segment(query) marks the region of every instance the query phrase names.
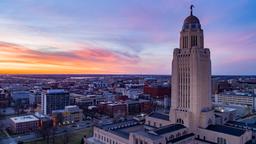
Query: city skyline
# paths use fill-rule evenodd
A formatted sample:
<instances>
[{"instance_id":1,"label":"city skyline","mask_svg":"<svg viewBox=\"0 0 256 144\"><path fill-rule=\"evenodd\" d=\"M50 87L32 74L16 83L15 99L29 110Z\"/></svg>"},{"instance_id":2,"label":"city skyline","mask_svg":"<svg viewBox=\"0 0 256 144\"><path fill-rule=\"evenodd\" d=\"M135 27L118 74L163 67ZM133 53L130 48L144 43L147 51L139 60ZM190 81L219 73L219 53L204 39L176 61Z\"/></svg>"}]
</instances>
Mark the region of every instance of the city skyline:
<instances>
[{"instance_id":1,"label":"city skyline","mask_svg":"<svg viewBox=\"0 0 256 144\"><path fill-rule=\"evenodd\" d=\"M68 1L17 1L1 1L0 26L0 74L47 74L51 73L110 74L171 74L171 68L170 62L172 58L172 52L174 48L178 47L178 39L181 26L177 21L182 21L182 18L189 14L189 5L194 3L195 7L194 13L200 18L205 34L205 47L211 49L212 68L213 74L253 74L256 72L255 63L255 38L256 20L254 17L256 2L250 1L206 1L190 1L162 0L157 3L153 1L141 1L135 0L127 2L112 0L107 2L85 1L76 1L76 3Z\"/></svg>"}]
</instances>

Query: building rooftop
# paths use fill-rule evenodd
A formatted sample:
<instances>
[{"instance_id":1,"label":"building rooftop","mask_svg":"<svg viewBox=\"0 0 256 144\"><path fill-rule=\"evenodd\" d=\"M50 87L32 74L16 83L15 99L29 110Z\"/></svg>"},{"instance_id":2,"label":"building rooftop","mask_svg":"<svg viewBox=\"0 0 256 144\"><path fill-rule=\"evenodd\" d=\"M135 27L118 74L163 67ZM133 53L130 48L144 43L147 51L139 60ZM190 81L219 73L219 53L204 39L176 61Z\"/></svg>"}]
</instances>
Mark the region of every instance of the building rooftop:
<instances>
[{"instance_id":1,"label":"building rooftop","mask_svg":"<svg viewBox=\"0 0 256 144\"><path fill-rule=\"evenodd\" d=\"M217 143L209 141L203 139L195 138L195 140L196 140L203 143L210 144L217 144Z\"/></svg>"},{"instance_id":2,"label":"building rooftop","mask_svg":"<svg viewBox=\"0 0 256 144\"><path fill-rule=\"evenodd\" d=\"M111 103L107 105L112 106L116 106L121 105L125 105L125 103Z\"/></svg>"},{"instance_id":3,"label":"building rooftop","mask_svg":"<svg viewBox=\"0 0 256 144\"><path fill-rule=\"evenodd\" d=\"M137 122L139 121L133 120L127 120L127 121L111 124L104 125L102 126L98 126L101 128L114 134L126 139L129 139L129 136L131 132L133 132L137 131L141 129L141 125Z\"/></svg>"},{"instance_id":4,"label":"building rooftop","mask_svg":"<svg viewBox=\"0 0 256 144\"><path fill-rule=\"evenodd\" d=\"M137 135L143 135L141 136L146 137L150 139L155 140L163 138L162 134L163 135L167 133L171 133L171 132L185 128L186 128L185 126L178 124L172 124L174 125L170 125L160 128L155 129L157 130L149 131L145 131L145 129L141 129L136 131L136 132L133 133ZM185 139L185 138L186 137L182 138ZM187 136L186 138L188 138Z\"/></svg>"},{"instance_id":5,"label":"building rooftop","mask_svg":"<svg viewBox=\"0 0 256 144\"><path fill-rule=\"evenodd\" d=\"M124 131L120 130L115 131L111 132L123 138L128 139L129 139L129 134L130 136L129 132Z\"/></svg>"},{"instance_id":6,"label":"building rooftop","mask_svg":"<svg viewBox=\"0 0 256 144\"><path fill-rule=\"evenodd\" d=\"M185 128L187 128L186 127L180 124L175 124L166 126L150 131L145 130L145 129L144 125L135 120L127 120L127 121L111 124L110 124L99 126L98 127L114 134L120 137L127 139L129 139L130 134L141 135L148 138L153 139L153 140L162 138L161 134L162 135L168 133Z\"/></svg>"},{"instance_id":7,"label":"building rooftop","mask_svg":"<svg viewBox=\"0 0 256 144\"><path fill-rule=\"evenodd\" d=\"M153 133L158 134L156 135L161 135L167 133L168 133L182 129L187 128L183 125L179 124L171 124L173 125L169 125L165 126L153 131Z\"/></svg>"},{"instance_id":8,"label":"building rooftop","mask_svg":"<svg viewBox=\"0 0 256 144\"><path fill-rule=\"evenodd\" d=\"M133 100L129 100L125 102L128 104L139 104L141 102Z\"/></svg>"},{"instance_id":9,"label":"building rooftop","mask_svg":"<svg viewBox=\"0 0 256 144\"><path fill-rule=\"evenodd\" d=\"M221 125L211 125L209 126L205 129L217 132L231 135L236 136L240 136L245 133L245 130L240 129L232 127Z\"/></svg>"},{"instance_id":10,"label":"building rooftop","mask_svg":"<svg viewBox=\"0 0 256 144\"><path fill-rule=\"evenodd\" d=\"M28 98L32 95L31 92L27 91L13 91L15 92L11 92L11 97L14 99L24 98Z\"/></svg>"},{"instance_id":11,"label":"building rooftop","mask_svg":"<svg viewBox=\"0 0 256 144\"><path fill-rule=\"evenodd\" d=\"M157 135L153 135L153 134L146 132L148 131L142 130L134 133L137 135L140 135L144 137L146 137L153 140L161 139L162 137Z\"/></svg>"},{"instance_id":12,"label":"building rooftop","mask_svg":"<svg viewBox=\"0 0 256 144\"><path fill-rule=\"evenodd\" d=\"M123 128L131 127L134 126L139 125L138 121L134 120L128 120L126 121L117 123L109 124L104 125L100 126L99 127L106 130L115 130Z\"/></svg>"},{"instance_id":13,"label":"building rooftop","mask_svg":"<svg viewBox=\"0 0 256 144\"><path fill-rule=\"evenodd\" d=\"M26 116L21 116L9 118L15 123L21 123L26 122L35 121L40 120L33 115L24 115Z\"/></svg>"},{"instance_id":14,"label":"building rooftop","mask_svg":"<svg viewBox=\"0 0 256 144\"><path fill-rule=\"evenodd\" d=\"M50 94L58 94L65 93L67 92L63 89L50 89L52 90L47 90L47 92L45 93Z\"/></svg>"},{"instance_id":15,"label":"building rooftop","mask_svg":"<svg viewBox=\"0 0 256 144\"><path fill-rule=\"evenodd\" d=\"M224 125L231 126L240 128L244 128L253 129L251 130L256 131L256 125L254 121L253 122L241 121L242 122L234 121L229 121Z\"/></svg>"},{"instance_id":16,"label":"building rooftop","mask_svg":"<svg viewBox=\"0 0 256 144\"><path fill-rule=\"evenodd\" d=\"M83 110L79 109L80 108L76 105L68 105L70 106L65 106L65 111L72 112L70 113L75 112L79 112Z\"/></svg>"},{"instance_id":17,"label":"building rooftop","mask_svg":"<svg viewBox=\"0 0 256 144\"><path fill-rule=\"evenodd\" d=\"M62 113L66 111L64 109L60 109L58 110L52 110L52 114L57 113Z\"/></svg>"},{"instance_id":18,"label":"building rooftop","mask_svg":"<svg viewBox=\"0 0 256 144\"><path fill-rule=\"evenodd\" d=\"M215 107L215 112L223 113L226 112L232 112L236 111L236 109L228 107Z\"/></svg>"},{"instance_id":19,"label":"building rooftop","mask_svg":"<svg viewBox=\"0 0 256 144\"><path fill-rule=\"evenodd\" d=\"M232 91L229 91L221 93L221 95L230 96L243 96L252 97L256 97L256 95L248 92L242 92Z\"/></svg>"},{"instance_id":20,"label":"building rooftop","mask_svg":"<svg viewBox=\"0 0 256 144\"><path fill-rule=\"evenodd\" d=\"M35 112L34 116L35 114L35 117L40 118L49 118L49 116L38 112Z\"/></svg>"},{"instance_id":21,"label":"building rooftop","mask_svg":"<svg viewBox=\"0 0 256 144\"><path fill-rule=\"evenodd\" d=\"M152 113L147 116L160 119L169 121L169 115L162 114L160 113L154 112Z\"/></svg>"},{"instance_id":22,"label":"building rooftop","mask_svg":"<svg viewBox=\"0 0 256 144\"><path fill-rule=\"evenodd\" d=\"M194 137L195 134L191 133L189 134L187 134L177 138L171 140L166 143L171 143L172 144L178 142L182 140L184 140L188 138Z\"/></svg>"}]
</instances>

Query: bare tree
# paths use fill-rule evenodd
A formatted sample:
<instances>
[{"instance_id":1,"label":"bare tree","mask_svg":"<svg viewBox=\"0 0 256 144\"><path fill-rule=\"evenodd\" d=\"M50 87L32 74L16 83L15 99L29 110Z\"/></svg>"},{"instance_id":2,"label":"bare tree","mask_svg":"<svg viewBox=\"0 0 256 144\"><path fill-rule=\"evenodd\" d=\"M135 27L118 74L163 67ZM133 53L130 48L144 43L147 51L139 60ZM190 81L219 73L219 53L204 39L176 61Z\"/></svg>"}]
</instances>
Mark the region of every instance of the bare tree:
<instances>
[{"instance_id":1,"label":"bare tree","mask_svg":"<svg viewBox=\"0 0 256 144\"><path fill-rule=\"evenodd\" d=\"M69 128L66 128L64 131L63 140L63 144L68 144L69 143L71 134Z\"/></svg>"}]
</instances>

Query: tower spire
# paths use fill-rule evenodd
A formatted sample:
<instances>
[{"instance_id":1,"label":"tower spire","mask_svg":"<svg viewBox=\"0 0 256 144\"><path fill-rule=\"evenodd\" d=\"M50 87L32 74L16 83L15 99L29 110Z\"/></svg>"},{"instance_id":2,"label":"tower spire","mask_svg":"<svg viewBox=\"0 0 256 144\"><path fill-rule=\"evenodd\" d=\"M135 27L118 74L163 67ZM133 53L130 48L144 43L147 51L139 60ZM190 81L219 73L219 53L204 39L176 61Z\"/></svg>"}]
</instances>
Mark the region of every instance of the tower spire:
<instances>
[{"instance_id":1,"label":"tower spire","mask_svg":"<svg viewBox=\"0 0 256 144\"><path fill-rule=\"evenodd\" d=\"M193 15L193 11L194 5L190 5L190 15L192 16Z\"/></svg>"}]
</instances>

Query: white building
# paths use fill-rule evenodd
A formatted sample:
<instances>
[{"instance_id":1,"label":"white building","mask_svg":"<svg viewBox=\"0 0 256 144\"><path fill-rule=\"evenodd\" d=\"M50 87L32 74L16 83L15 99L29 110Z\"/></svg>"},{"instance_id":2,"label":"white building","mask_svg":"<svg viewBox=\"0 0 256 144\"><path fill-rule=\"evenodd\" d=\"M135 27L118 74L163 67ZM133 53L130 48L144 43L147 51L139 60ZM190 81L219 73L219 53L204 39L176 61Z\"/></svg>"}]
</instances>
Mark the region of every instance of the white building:
<instances>
[{"instance_id":1,"label":"white building","mask_svg":"<svg viewBox=\"0 0 256 144\"><path fill-rule=\"evenodd\" d=\"M11 129L13 133L20 133L31 132L37 129L38 129L39 119L37 118L33 115L24 115L26 116L22 116L14 117L10 118L10 123Z\"/></svg>"},{"instance_id":2,"label":"white building","mask_svg":"<svg viewBox=\"0 0 256 144\"><path fill-rule=\"evenodd\" d=\"M216 94L214 95L215 99L215 103L220 104L234 104L238 105L247 106L251 108L251 109L255 111L256 109L256 96L255 94L240 92L234 92L230 91L232 92L225 92L218 94Z\"/></svg>"},{"instance_id":3,"label":"white building","mask_svg":"<svg viewBox=\"0 0 256 144\"><path fill-rule=\"evenodd\" d=\"M88 139L87 143L95 144L99 143L110 144L189 144L210 144L214 143L223 144L244 144L252 139L252 131L223 125L216 125L215 120L214 109L211 102L211 70L210 51L208 48L204 48L204 42L203 31L199 19L193 15L192 10L193 6L191 6L191 13L185 20L180 35L180 48L176 48L173 53L172 70L172 95L170 115L168 120L164 115L157 114L146 116L146 125L140 123L135 121L129 121L108 125L94 127L94 133L93 137Z\"/></svg>"}]
</instances>

